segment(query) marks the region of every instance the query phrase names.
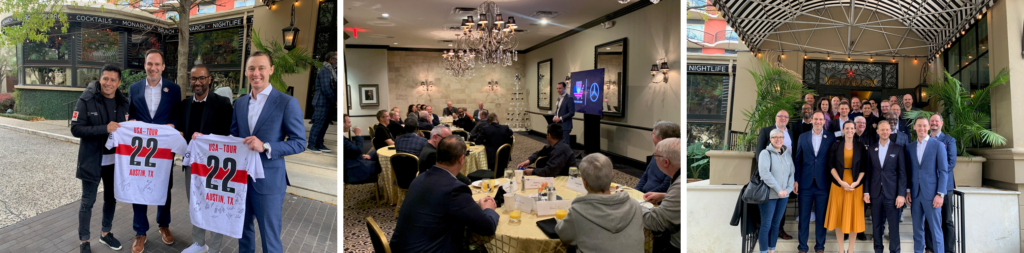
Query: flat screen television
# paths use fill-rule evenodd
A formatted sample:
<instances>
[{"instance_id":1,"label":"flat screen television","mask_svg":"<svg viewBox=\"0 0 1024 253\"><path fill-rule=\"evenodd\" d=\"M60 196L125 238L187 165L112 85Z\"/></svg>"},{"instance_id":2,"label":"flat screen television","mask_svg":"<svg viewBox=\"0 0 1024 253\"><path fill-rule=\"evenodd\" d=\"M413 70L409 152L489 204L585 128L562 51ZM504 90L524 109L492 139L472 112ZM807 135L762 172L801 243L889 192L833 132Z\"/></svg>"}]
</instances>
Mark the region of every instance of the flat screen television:
<instances>
[{"instance_id":1,"label":"flat screen television","mask_svg":"<svg viewBox=\"0 0 1024 253\"><path fill-rule=\"evenodd\" d=\"M576 111L587 114L602 115L603 107L604 91L603 87L604 81L604 75L605 69L597 69L575 72L570 73L570 81L568 89L573 98Z\"/></svg>"}]
</instances>

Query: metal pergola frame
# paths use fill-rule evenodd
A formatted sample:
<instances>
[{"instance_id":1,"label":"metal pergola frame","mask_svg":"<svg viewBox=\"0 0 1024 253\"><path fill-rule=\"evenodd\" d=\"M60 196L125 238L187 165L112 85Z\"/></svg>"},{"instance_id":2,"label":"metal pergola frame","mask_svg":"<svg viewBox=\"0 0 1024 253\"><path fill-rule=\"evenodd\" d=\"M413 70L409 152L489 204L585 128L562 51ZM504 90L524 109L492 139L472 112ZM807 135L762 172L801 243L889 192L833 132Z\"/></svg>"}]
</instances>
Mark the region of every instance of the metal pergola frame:
<instances>
[{"instance_id":1,"label":"metal pergola frame","mask_svg":"<svg viewBox=\"0 0 1024 253\"><path fill-rule=\"evenodd\" d=\"M712 0L712 5L718 9L740 38L753 51L770 51L835 54L840 55L859 55L895 57L922 57L932 63L955 40L960 36L962 31L978 20L974 18L986 12L996 0L798 0ZM811 38L816 31L833 29L842 42L843 49L839 51L808 46ZM867 51L856 51L857 42L865 31L881 34L885 38L888 49ZM899 54L900 50L923 48L929 48L927 55L917 55ZM762 48L761 45L765 40L779 44L778 48ZM925 45L903 46L907 39L923 42ZM808 38L801 43L796 33L810 31ZM843 17L833 15L831 7L842 7ZM801 15L818 20L813 22L794 20ZM780 36L789 33L794 42L784 42ZM905 26L883 25L891 20L905 24ZM901 34L886 31L886 28L905 29ZM858 22L867 9L871 12L867 15L867 21ZM878 14L880 12L892 17L887 19L881 19ZM784 49L782 45L795 46L797 50ZM889 35L899 37L899 41L890 41ZM841 35L840 28L847 28L846 36ZM853 34L853 28L861 28L858 34ZM918 37L908 36L910 31L914 31ZM801 27L797 25L814 25L810 28ZM743 13L738 16L734 11Z\"/></svg>"}]
</instances>

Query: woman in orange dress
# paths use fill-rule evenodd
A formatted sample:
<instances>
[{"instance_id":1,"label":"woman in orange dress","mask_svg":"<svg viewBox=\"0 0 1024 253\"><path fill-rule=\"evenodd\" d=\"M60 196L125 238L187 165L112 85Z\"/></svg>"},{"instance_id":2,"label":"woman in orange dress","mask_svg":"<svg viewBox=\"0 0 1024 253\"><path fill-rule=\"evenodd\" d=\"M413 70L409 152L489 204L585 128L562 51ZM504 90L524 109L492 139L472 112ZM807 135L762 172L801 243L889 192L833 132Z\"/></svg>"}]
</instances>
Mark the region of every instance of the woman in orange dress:
<instances>
[{"instance_id":1,"label":"woman in orange dress","mask_svg":"<svg viewBox=\"0 0 1024 253\"><path fill-rule=\"evenodd\" d=\"M864 166L867 165L866 151L863 145L854 139L855 133L854 121L845 121L842 127L843 136L829 148L829 164L833 178L833 186L831 187L824 225L828 230L835 230L838 243L838 248L842 249L844 244L844 235L865 232L865 222L862 181L866 171L860 162L864 160ZM847 251L852 253L856 240L851 239Z\"/></svg>"}]
</instances>

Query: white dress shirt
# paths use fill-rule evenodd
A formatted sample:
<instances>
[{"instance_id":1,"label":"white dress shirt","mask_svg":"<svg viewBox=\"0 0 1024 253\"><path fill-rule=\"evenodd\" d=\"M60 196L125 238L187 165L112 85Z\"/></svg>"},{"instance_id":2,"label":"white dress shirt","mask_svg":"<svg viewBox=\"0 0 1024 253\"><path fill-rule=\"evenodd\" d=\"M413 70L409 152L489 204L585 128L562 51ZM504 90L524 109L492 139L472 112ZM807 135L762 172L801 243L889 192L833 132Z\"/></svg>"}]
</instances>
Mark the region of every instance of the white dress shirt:
<instances>
[{"instance_id":1,"label":"white dress shirt","mask_svg":"<svg viewBox=\"0 0 1024 253\"><path fill-rule=\"evenodd\" d=\"M273 88L268 86L263 91L257 94L252 94L249 102L249 106L248 125L251 135L255 135L252 132L265 106L270 93ZM271 153L270 148L266 150L268 157L271 157Z\"/></svg>"},{"instance_id":2,"label":"white dress shirt","mask_svg":"<svg viewBox=\"0 0 1024 253\"><path fill-rule=\"evenodd\" d=\"M555 112L554 110L554 114L556 117L560 114L559 113L560 106L563 101L565 97L564 93L563 95L560 95L556 103Z\"/></svg>"},{"instance_id":3,"label":"white dress shirt","mask_svg":"<svg viewBox=\"0 0 1024 253\"><path fill-rule=\"evenodd\" d=\"M880 165L880 166L884 166L884 161L886 157L887 151L889 147L888 144L891 142L887 139L886 142L879 142L878 153L878 157Z\"/></svg>"},{"instance_id":4,"label":"white dress shirt","mask_svg":"<svg viewBox=\"0 0 1024 253\"><path fill-rule=\"evenodd\" d=\"M838 131L836 131L835 135L837 138L843 136L842 130L844 123L850 120L850 119L848 116L845 120L841 117L838 119L837 120L839 121L838 126Z\"/></svg>"},{"instance_id":5,"label":"white dress shirt","mask_svg":"<svg viewBox=\"0 0 1024 253\"><path fill-rule=\"evenodd\" d=\"M923 139L919 139L918 142L917 152L918 163L919 165L923 164L923 156L925 152L926 146L930 137L927 136Z\"/></svg>"},{"instance_id":6,"label":"white dress shirt","mask_svg":"<svg viewBox=\"0 0 1024 253\"><path fill-rule=\"evenodd\" d=\"M201 100L196 100L196 95L193 95L193 101L196 102L205 102L210 95L209 93L211 92L207 91L207 95L205 96L203 100L199 101Z\"/></svg>"},{"instance_id":7,"label":"white dress shirt","mask_svg":"<svg viewBox=\"0 0 1024 253\"><path fill-rule=\"evenodd\" d=\"M144 98L146 101L151 118L154 118L159 105L161 101L161 88L163 87L162 82L162 78L159 83L156 84L156 86L151 86L147 79L147 82L145 88Z\"/></svg>"}]
</instances>

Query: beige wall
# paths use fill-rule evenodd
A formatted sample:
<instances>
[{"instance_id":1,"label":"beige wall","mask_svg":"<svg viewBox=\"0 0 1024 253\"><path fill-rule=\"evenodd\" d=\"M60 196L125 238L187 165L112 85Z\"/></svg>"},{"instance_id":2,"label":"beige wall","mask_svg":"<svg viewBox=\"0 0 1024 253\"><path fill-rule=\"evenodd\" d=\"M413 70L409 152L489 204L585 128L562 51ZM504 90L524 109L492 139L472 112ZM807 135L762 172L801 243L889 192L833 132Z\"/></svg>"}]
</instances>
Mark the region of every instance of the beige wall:
<instances>
[{"instance_id":1,"label":"beige wall","mask_svg":"<svg viewBox=\"0 0 1024 253\"><path fill-rule=\"evenodd\" d=\"M345 56L345 68L347 68L347 72L346 80L351 89L349 93L352 97L352 109L348 111L348 114L353 116L364 115L375 115L378 110L388 110L391 106L387 98L390 93L388 84L387 61L388 50L382 49L355 49L347 48L344 50ZM378 84L380 103L378 106L361 106L359 101L358 92L360 84ZM351 118L353 126L357 126L365 130L370 126L377 122L374 116L368 117L355 117ZM336 95L342 99L338 105L341 106L346 105L346 98L344 92ZM362 133L368 135L368 130ZM346 72L340 69L339 72Z\"/></svg>"},{"instance_id":2,"label":"beige wall","mask_svg":"<svg viewBox=\"0 0 1024 253\"><path fill-rule=\"evenodd\" d=\"M507 67L493 66L482 67L479 63L473 71L474 75L468 78L460 77L452 77L444 73L439 52L406 51L388 51L387 58L387 82L389 91L386 95L391 107L400 107L404 119L408 111L408 104L424 104L432 106L435 114L441 116L447 101L451 101L454 107L468 107L470 114L477 109L479 102L484 102L484 108L490 111L500 113L499 122L505 125L507 113L511 105L515 84L515 75L523 73L523 61L518 61ZM434 81L434 86L427 91L420 87L420 83L425 81ZM492 91L487 86L488 81L498 81L499 85ZM526 86L521 80L521 87Z\"/></svg>"},{"instance_id":3,"label":"beige wall","mask_svg":"<svg viewBox=\"0 0 1024 253\"><path fill-rule=\"evenodd\" d=\"M1024 7L1024 3L1000 1L991 9L989 17L989 34L991 50L988 54L990 63L990 79L995 77L1001 69L1008 68L1011 72L1007 83L998 87L993 88L991 92L992 96L991 104L992 110L992 130L1006 138L1005 148L1024 148L1024 110L1014 110L1024 106L1024 101L1018 98L1024 97L1024 88L1020 85L1024 80L1024 75L1015 74L1024 68L1024 59L1020 58L1021 52L1021 32L1022 28L1020 22L1014 17L1019 17L1019 11Z\"/></svg>"},{"instance_id":4,"label":"beige wall","mask_svg":"<svg viewBox=\"0 0 1024 253\"><path fill-rule=\"evenodd\" d=\"M289 25L291 14L289 6L296 2L293 0L284 0L277 3L277 7L270 10L264 7L254 8L254 16L252 28L260 32L264 40L268 41L272 40L282 42L282 34L281 30ZM316 19L319 6L316 1L300 1L299 5L294 7L295 14L294 25L300 29L299 36L297 39L298 47L304 48L308 50L309 54L312 54L314 40ZM309 86L313 84L309 77L309 70L295 74L284 75L283 79L286 84L294 87L294 96L297 100L305 113L307 93L309 90ZM251 46L251 50L255 50L255 46Z\"/></svg>"},{"instance_id":5,"label":"beige wall","mask_svg":"<svg viewBox=\"0 0 1024 253\"><path fill-rule=\"evenodd\" d=\"M650 6L616 19L617 25L610 29L597 26L520 56L519 61L525 64L526 73L524 81L531 90L537 89L537 62L553 58L552 81L556 83L563 80L570 72L593 69L595 46L625 37L628 38L628 58L629 70L626 90L627 98L625 118L604 117L604 121L612 121L635 126L650 127L658 120L668 120L680 124L681 102L682 98L680 67L683 61L680 52L682 37L680 33L681 14L679 1L664 1L660 4ZM654 148L650 138L650 132L622 127L602 125L600 149L623 155L641 161L646 161L646 156L651 155ZM661 58L666 58L669 63L668 83L653 83L649 67ZM545 119L539 115L530 115L531 128L545 133ZM575 120L572 133L578 137L577 142L583 143L583 120ZM531 95L528 100L530 111L548 113L537 108L537 98ZM583 114L577 114L576 118L583 119Z\"/></svg>"}]
</instances>

